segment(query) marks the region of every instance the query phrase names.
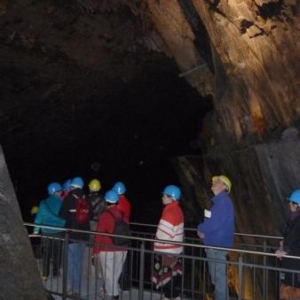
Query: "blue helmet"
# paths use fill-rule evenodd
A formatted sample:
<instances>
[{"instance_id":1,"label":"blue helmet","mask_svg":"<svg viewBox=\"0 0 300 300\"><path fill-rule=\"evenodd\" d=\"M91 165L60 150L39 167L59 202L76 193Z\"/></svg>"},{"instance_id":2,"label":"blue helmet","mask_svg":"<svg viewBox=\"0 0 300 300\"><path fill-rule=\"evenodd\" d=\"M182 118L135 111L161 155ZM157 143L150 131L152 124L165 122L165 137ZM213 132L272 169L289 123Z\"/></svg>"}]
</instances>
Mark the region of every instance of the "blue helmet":
<instances>
[{"instance_id":1,"label":"blue helmet","mask_svg":"<svg viewBox=\"0 0 300 300\"><path fill-rule=\"evenodd\" d=\"M175 200L179 200L181 196L181 191L178 186L172 185L168 185L168 187L167 185L163 191L163 194L165 194L171 197L171 198Z\"/></svg>"},{"instance_id":2,"label":"blue helmet","mask_svg":"<svg viewBox=\"0 0 300 300\"><path fill-rule=\"evenodd\" d=\"M57 182L53 182L49 184L48 187L48 193L49 195L53 195L55 192L62 191L62 187L61 184L60 184Z\"/></svg>"},{"instance_id":3,"label":"blue helmet","mask_svg":"<svg viewBox=\"0 0 300 300\"><path fill-rule=\"evenodd\" d=\"M110 203L114 203L118 202L119 198L119 197L116 191L114 190L110 190L106 192L104 197L105 201Z\"/></svg>"},{"instance_id":4,"label":"blue helmet","mask_svg":"<svg viewBox=\"0 0 300 300\"><path fill-rule=\"evenodd\" d=\"M70 186L72 187L79 188L83 188L84 184L84 182L82 178L80 177L76 177L72 179L71 182Z\"/></svg>"},{"instance_id":5,"label":"blue helmet","mask_svg":"<svg viewBox=\"0 0 300 300\"><path fill-rule=\"evenodd\" d=\"M120 182L116 182L113 187L113 190L117 192L119 194L124 194L126 192L126 188L124 184L125 183L118 181Z\"/></svg>"},{"instance_id":6,"label":"blue helmet","mask_svg":"<svg viewBox=\"0 0 300 300\"><path fill-rule=\"evenodd\" d=\"M293 191L288 199L290 201L297 203L299 206L300 204L300 189L295 190Z\"/></svg>"},{"instance_id":7,"label":"blue helmet","mask_svg":"<svg viewBox=\"0 0 300 300\"><path fill-rule=\"evenodd\" d=\"M62 188L63 186L63 191L69 191L71 187L71 179L69 179L64 182Z\"/></svg>"}]
</instances>

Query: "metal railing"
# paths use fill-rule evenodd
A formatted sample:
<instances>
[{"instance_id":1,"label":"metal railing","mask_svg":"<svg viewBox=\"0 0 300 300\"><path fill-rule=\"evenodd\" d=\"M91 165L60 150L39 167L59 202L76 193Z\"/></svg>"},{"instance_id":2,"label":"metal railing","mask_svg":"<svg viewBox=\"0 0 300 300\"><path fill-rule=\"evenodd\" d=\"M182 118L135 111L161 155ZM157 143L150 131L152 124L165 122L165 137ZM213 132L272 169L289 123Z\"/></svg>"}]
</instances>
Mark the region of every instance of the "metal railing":
<instances>
[{"instance_id":1,"label":"metal railing","mask_svg":"<svg viewBox=\"0 0 300 300\"><path fill-rule=\"evenodd\" d=\"M285 270L280 267L280 260L276 258L274 252L279 243L280 237L246 234L236 234L234 248L209 247L209 248L228 251L227 269L229 292L229 299L246 300L273 300L278 299L279 286L282 275L286 272L292 273L295 278L300 275L300 270ZM132 233L127 253L128 264L126 272L126 276L122 276L119 282L121 287L127 280L129 291L125 292L120 291L120 299L141 300L155 300L160 298L164 290L157 290L151 282L151 275L155 253L152 248L156 226L136 223L131 223ZM183 264L183 270L181 288L181 298L193 300L206 299L213 299L213 287L211 283L207 265L209 261L205 254L206 247L199 242L194 229L185 229L184 253L181 255ZM42 276L47 266L45 256L49 254L49 242L55 239L59 241L55 247L61 257L60 276L54 276L50 273L54 270L53 261L50 260L49 276L45 282L45 287L58 299L72 299L67 294L67 248L70 242L69 235L74 230L61 228L61 238L31 235L34 252L38 263L38 267ZM101 285L96 263L91 250L94 246L93 237L98 234L112 236L111 234L79 231L89 235L89 241L86 245L82 269L80 297L75 299L99 300L101 295ZM35 224L25 223L29 233ZM299 257L286 256L285 258L300 259ZM49 226L40 226L47 228L54 228Z\"/></svg>"}]
</instances>

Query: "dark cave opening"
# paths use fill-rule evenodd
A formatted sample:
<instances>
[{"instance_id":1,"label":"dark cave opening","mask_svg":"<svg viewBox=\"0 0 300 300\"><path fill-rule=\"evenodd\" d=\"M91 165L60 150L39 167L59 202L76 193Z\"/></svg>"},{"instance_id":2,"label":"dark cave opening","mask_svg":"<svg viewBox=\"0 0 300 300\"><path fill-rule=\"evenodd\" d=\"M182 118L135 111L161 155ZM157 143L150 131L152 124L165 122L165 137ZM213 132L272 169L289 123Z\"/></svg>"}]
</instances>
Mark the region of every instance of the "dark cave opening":
<instances>
[{"instance_id":1,"label":"dark cave opening","mask_svg":"<svg viewBox=\"0 0 300 300\"><path fill-rule=\"evenodd\" d=\"M133 220L147 223L156 222L160 213L160 194L164 186L171 183L180 184L171 164L172 157L190 154L200 154L200 150L192 146L200 131L203 117L212 107L211 99L201 99L198 93L189 86L184 79L180 79L175 72L164 72L146 69L139 78L130 83L118 83L111 94L83 93L78 95L60 96L56 95L51 101L57 103L54 110L45 109L33 114L34 110L40 108L34 104L22 118L35 118L33 130L22 128L26 134L12 144L14 132L10 134L10 139L2 139L2 145L21 208L24 220L30 220L30 209L46 196L46 186L53 181L63 182L69 178L81 175L86 182L93 178L98 178L102 184L102 192L110 189L115 181L122 180L127 185L128 195L133 207ZM61 113L59 110L68 109L67 118L65 113ZM77 99L75 105L73 96Z\"/></svg>"}]
</instances>

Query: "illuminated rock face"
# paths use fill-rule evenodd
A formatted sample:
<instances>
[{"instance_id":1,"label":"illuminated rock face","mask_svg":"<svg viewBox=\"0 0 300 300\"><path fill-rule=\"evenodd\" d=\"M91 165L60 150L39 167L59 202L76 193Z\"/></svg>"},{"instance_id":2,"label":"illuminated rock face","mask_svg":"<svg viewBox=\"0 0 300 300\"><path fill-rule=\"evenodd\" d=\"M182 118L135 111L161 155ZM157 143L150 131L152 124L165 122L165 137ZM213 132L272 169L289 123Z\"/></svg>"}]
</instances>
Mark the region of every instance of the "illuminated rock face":
<instances>
[{"instance_id":1,"label":"illuminated rock face","mask_svg":"<svg viewBox=\"0 0 300 300\"><path fill-rule=\"evenodd\" d=\"M42 94L41 101L63 93L71 95L77 92L71 87L86 85L86 96L92 96L101 92L111 94L114 85L134 81L145 66L150 64L161 65L164 57L157 52L163 53L174 60L178 66L182 77L203 96L211 96L214 109L213 117L209 120L210 128L207 133L210 138L206 143L208 147L231 140L239 142L250 137L260 141L264 140L265 135L279 126L287 127L293 124L300 112L300 105L298 100L300 60L299 41L299 15L296 1L260 1L254 6L252 1L222 0L217 2L173 0L99 1L89 1L79 0L69 4L51 1L44 2L16 1L8 8L5 0L0 7L0 12L3 16L0 25L2 39L5 45L1 50L2 57L6 57L6 73L12 71L31 76L33 80L28 84ZM75 99L71 106L72 112L80 107Z\"/></svg>"},{"instance_id":2,"label":"illuminated rock face","mask_svg":"<svg viewBox=\"0 0 300 300\"><path fill-rule=\"evenodd\" d=\"M42 95L40 99L45 101L55 95L76 93L74 85L79 89L86 84L86 96L91 96L101 92L111 94L114 86L119 82L128 83L138 79L140 73L146 65L166 66L163 62L166 56L173 59L179 68L181 76L203 96L211 96L215 111L213 117L209 122L212 128L209 133L210 138L207 146L213 147L217 143L222 143L224 136L238 142L250 136L263 141L265 134L280 126L286 127L292 125L300 112L300 105L298 99L300 61L299 36L299 17L297 1L260 1L254 6L252 1L222 0L217 2L172 0L139 0L115 1L77 0L70 4L52 1L43 2L17 1L8 6L6 1L1 1L0 10L2 17L0 22L1 38L4 45L1 49L2 67L6 68L6 73L15 72L24 73L31 78L29 85ZM72 105L72 110L77 110L78 104L76 100ZM4 93L4 98L10 96Z\"/></svg>"},{"instance_id":3,"label":"illuminated rock face","mask_svg":"<svg viewBox=\"0 0 300 300\"><path fill-rule=\"evenodd\" d=\"M300 108L298 97L299 79L299 42L299 19L298 4L294 1L261 1L254 6L252 1L222 1L212 2L195 0L189 2L178 0L170 0L155 1L147 0L149 14L168 48L168 54L175 59L182 71L195 69L185 77L200 93L211 90L202 87L213 86L214 118L210 119L212 129L210 134L215 142L222 142L222 137L229 137L236 141L252 136L259 140L264 138L265 134L280 126L286 127L293 123L298 117ZM199 41L207 35L210 45L211 60L199 51L205 49L204 45L199 46ZM206 63L212 71L211 76L207 76L207 68L196 68ZM198 31L202 26L207 31Z\"/></svg>"},{"instance_id":4,"label":"illuminated rock face","mask_svg":"<svg viewBox=\"0 0 300 300\"><path fill-rule=\"evenodd\" d=\"M195 212L194 206L206 207L210 193L209 187L212 174L224 173L231 177L236 184L236 188L233 194L237 215L237 231L266 234L282 234L286 219L286 198L293 188L299 187L300 177L297 170L300 166L298 154L299 148L299 140L296 133L283 131L291 126L298 127L300 104L298 92L300 79L299 56L299 13L298 3L288 1L262 1L253 6L251 1L189 1L154 1L148 0L149 13L169 50L168 54L175 59L187 81L203 95L211 94L214 108L213 112L206 116L199 138L203 157L183 157L176 160L177 172L187 192L187 209L196 221L200 214ZM209 42L209 47L201 42L201 37ZM184 51L177 51L184 47ZM210 76L205 75L210 72Z\"/></svg>"}]
</instances>

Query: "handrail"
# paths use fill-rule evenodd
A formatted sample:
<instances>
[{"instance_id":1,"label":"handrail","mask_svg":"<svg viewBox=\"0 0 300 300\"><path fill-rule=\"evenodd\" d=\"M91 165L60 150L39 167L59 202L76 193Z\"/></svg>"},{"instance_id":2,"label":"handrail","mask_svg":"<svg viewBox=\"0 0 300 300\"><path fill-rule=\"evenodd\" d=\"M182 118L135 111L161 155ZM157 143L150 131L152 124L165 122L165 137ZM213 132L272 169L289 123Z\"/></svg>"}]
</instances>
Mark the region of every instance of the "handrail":
<instances>
[{"instance_id":1,"label":"handrail","mask_svg":"<svg viewBox=\"0 0 300 300\"><path fill-rule=\"evenodd\" d=\"M244 233L234 233L235 236L239 236L252 237L261 238L276 239L280 239L284 238L282 236L278 236L262 235L258 234ZM153 224L149 224L141 223L131 222L130 225L141 226L147 227L151 227L155 228L158 226ZM185 231L189 231L193 232L194 230L196 233L197 229L195 228L184 228Z\"/></svg>"},{"instance_id":2,"label":"handrail","mask_svg":"<svg viewBox=\"0 0 300 300\"><path fill-rule=\"evenodd\" d=\"M252 237L256 238L273 239L283 239L283 237L281 236L262 235L260 234L242 233L237 233L237 232L233 234L236 236ZM135 226L140 226L153 228L157 228L157 225L151 224L139 223L135 222L131 222L130 225ZM33 226L42 227L42 225L38 225L33 223L24 222L23 224L27 226ZM185 231L189 231L193 232L194 231L198 231L194 228L184 228ZM43 225L44 228L48 228L46 225ZM51 225L49 228L52 228ZM56 226L55 228L57 228Z\"/></svg>"},{"instance_id":3,"label":"handrail","mask_svg":"<svg viewBox=\"0 0 300 300\"><path fill-rule=\"evenodd\" d=\"M208 248L218 250L222 250L239 253L248 254L252 254L259 255L263 256L276 257L276 253L271 253L260 251L248 250L237 248L219 247L213 246L209 246L202 244L197 244L182 242L176 242L165 240L161 240L159 241L164 242L172 244L179 244L183 246L184 247L191 247L195 248L204 249ZM153 243L158 240L154 238L136 237L132 236L129 238L125 236L120 235L116 235L104 232L100 232L92 231L82 230L67 228L61 228L53 226L43 225L38 225L38 227L42 228L53 229L58 229L59 231L66 232L74 232L90 234L97 235L111 236L115 236L137 241L149 242ZM37 226L36 224L24 222L23 224L26 226L35 227ZM283 257L300 259L300 257L294 256L284 255ZM34 234L30 236L42 236L40 235L34 235Z\"/></svg>"}]
</instances>

